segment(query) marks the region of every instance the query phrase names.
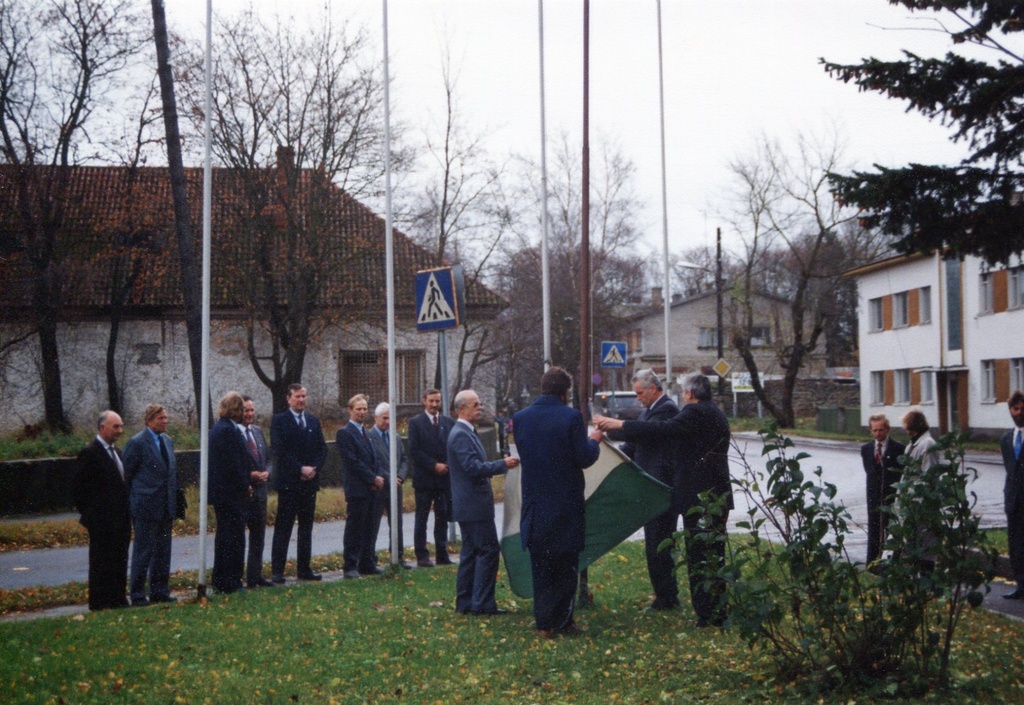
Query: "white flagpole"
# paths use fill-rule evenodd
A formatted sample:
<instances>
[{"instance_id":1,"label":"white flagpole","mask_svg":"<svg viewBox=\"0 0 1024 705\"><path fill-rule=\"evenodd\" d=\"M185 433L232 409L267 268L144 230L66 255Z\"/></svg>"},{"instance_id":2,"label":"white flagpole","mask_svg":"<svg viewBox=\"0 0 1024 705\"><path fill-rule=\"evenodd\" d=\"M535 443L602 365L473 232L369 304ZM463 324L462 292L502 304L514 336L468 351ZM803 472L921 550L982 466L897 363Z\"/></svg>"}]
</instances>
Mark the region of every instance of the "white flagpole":
<instances>
[{"instance_id":1,"label":"white flagpole","mask_svg":"<svg viewBox=\"0 0 1024 705\"><path fill-rule=\"evenodd\" d=\"M402 510L398 505L397 478L397 398L395 339L395 304L391 174L390 149L391 145L390 112L388 29L387 0L382 0L383 6L384 98L385 136L384 152L385 174L385 218L386 274L387 338L388 402L390 410L391 425L389 431L389 507L391 546L396 548L399 544L397 514ZM391 551L391 564L398 565L402 559L396 552Z\"/></svg>"},{"instance_id":2,"label":"white flagpole","mask_svg":"<svg viewBox=\"0 0 1024 705\"><path fill-rule=\"evenodd\" d=\"M203 215L202 284L202 322L200 416L200 441L199 528L199 568L197 594L201 599L206 594L206 562L208 465L209 461L208 440L210 423L209 382L209 365L211 265L212 155L211 145L212 141L211 119L212 111L212 0L207 0L206 27L204 148Z\"/></svg>"},{"instance_id":3,"label":"white flagpole","mask_svg":"<svg viewBox=\"0 0 1024 705\"><path fill-rule=\"evenodd\" d=\"M670 339L671 300L668 231L667 202L666 153L663 65L661 0L657 0L658 49L661 153L662 205L663 235L663 282L664 292L663 296L664 316L665 376L666 392L672 388L672 373Z\"/></svg>"},{"instance_id":4,"label":"white flagpole","mask_svg":"<svg viewBox=\"0 0 1024 705\"><path fill-rule=\"evenodd\" d=\"M546 124L545 91L544 37L543 18L543 0L538 0L539 26L540 105L541 139L541 182L542 230L541 252L542 272L543 355L545 371L552 364L550 295L548 239L549 229L547 170L546 155Z\"/></svg>"}]
</instances>

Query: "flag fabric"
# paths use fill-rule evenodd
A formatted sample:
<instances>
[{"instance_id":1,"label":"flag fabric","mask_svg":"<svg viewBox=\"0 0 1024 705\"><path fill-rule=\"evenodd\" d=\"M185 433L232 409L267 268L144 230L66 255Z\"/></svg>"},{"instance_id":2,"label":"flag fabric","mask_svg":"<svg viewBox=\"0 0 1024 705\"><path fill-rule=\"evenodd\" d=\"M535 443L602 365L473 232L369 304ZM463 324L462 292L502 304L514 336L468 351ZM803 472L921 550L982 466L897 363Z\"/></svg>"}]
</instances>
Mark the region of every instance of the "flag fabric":
<instances>
[{"instance_id":1,"label":"flag fabric","mask_svg":"<svg viewBox=\"0 0 1024 705\"><path fill-rule=\"evenodd\" d=\"M667 510L670 504L671 488L646 473L619 450L606 441L602 441L600 457L592 466L584 470L586 538L584 551L580 554L579 569L584 569L634 533L648 521ZM520 520L522 502L520 468L514 468L507 473L504 488L504 518L501 548L511 588L516 595L523 598L532 598L532 575L529 554L521 545Z\"/></svg>"}]
</instances>

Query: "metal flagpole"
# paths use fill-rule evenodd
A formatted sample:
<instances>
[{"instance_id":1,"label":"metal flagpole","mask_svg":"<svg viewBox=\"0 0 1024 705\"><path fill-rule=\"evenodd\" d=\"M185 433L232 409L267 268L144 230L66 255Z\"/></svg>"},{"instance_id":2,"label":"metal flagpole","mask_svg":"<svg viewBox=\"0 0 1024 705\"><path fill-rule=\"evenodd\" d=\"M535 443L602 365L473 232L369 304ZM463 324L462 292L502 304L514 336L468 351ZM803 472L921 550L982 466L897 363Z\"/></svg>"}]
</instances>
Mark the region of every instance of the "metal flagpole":
<instances>
[{"instance_id":1,"label":"metal flagpole","mask_svg":"<svg viewBox=\"0 0 1024 705\"><path fill-rule=\"evenodd\" d=\"M389 65L387 0L382 0L383 9L384 93L385 137L384 152L385 174L385 217L386 273L387 339L388 396L391 424L389 428L389 509L391 545L393 549L399 546L397 513L402 509L398 507L397 476L397 408L396 401L397 393L396 374L394 260L392 216L391 164L390 155L391 140L390 121ZM392 549L390 562L394 565L399 564L401 557Z\"/></svg>"},{"instance_id":2,"label":"metal flagpole","mask_svg":"<svg viewBox=\"0 0 1024 705\"><path fill-rule=\"evenodd\" d=\"M207 0L206 27L204 148L203 213L202 288L202 321L200 413L200 472L199 495L199 566L197 594L201 599L206 593L206 553L209 450L208 443L210 423L209 363L211 270L212 152L212 0Z\"/></svg>"},{"instance_id":3,"label":"metal flagpole","mask_svg":"<svg viewBox=\"0 0 1024 705\"><path fill-rule=\"evenodd\" d=\"M549 248L548 240L549 232L548 193L546 153L546 123L545 90L544 38L543 15L543 0L538 0L539 26L540 103L541 133L541 175L542 235L541 255L542 271L543 344L544 366L546 371L552 363L551 334L550 289Z\"/></svg>"},{"instance_id":4,"label":"metal flagpole","mask_svg":"<svg viewBox=\"0 0 1024 705\"><path fill-rule=\"evenodd\" d=\"M663 272L664 338L665 360L665 374L666 392L672 388L672 375L670 333L670 319L671 297L668 234L667 198L665 119L664 96L662 25L661 0L657 0L658 53L661 148L662 207L663 233Z\"/></svg>"},{"instance_id":5,"label":"metal flagpole","mask_svg":"<svg viewBox=\"0 0 1024 705\"><path fill-rule=\"evenodd\" d=\"M589 0L584 0L583 53L583 132L581 206L580 275L580 347L579 398L580 409L586 422L590 423L591 379L590 265L589 226L589 39L589 25L590 5ZM584 569L579 576L578 601L582 607L592 604L593 599L588 586L588 572Z\"/></svg>"}]
</instances>

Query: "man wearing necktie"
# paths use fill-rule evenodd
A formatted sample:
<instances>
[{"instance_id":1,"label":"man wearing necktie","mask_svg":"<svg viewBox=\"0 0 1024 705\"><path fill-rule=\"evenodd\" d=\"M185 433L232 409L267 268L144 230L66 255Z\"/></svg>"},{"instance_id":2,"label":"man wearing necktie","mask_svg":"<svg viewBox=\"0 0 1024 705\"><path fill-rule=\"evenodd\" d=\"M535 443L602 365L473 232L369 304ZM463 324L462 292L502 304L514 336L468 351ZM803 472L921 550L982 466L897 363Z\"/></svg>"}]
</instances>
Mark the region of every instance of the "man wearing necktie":
<instances>
[{"instance_id":1,"label":"man wearing necktie","mask_svg":"<svg viewBox=\"0 0 1024 705\"><path fill-rule=\"evenodd\" d=\"M209 471L208 490L209 502L213 506L217 522L214 546L214 558L211 580L213 588L222 593L232 593L242 589L245 557L245 514L247 497L251 494L251 474L256 468L256 461L246 444L244 436L244 400L238 392L230 391L219 401L218 420L209 433Z\"/></svg>"},{"instance_id":2,"label":"man wearing necktie","mask_svg":"<svg viewBox=\"0 0 1024 705\"><path fill-rule=\"evenodd\" d=\"M442 396L439 390L430 387L423 394L424 412L409 419L408 426L409 455L412 463L413 485L415 496L414 546L418 566L427 568L435 566L430 558L427 546L427 525L432 507L434 514L433 534L435 545L436 561L438 565L452 564L447 552L447 533L451 509L451 494L447 448L447 442L453 423L451 418L442 413Z\"/></svg>"},{"instance_id":3,"label":"man wearing necktie","mask_svg":"<svg viewBox=\"0 0 1024 705\"><path fill-rule=\"evenodd\" d=\"M1008 406L1015 427L1003 435L1000 443L1003 460L1007 475L1004 490L1005 509L1007 516L1007 530L1011 571L1017 584L1016 590L1004 595L1005 599L1024 600L1024 448L1024 392L1017 390L1009 397Z\"/></svg>"},{"instance_id":4,"label":"man wearing necktie","mask_svg":"<svg viewBox=\"0 0 1024 705\"><path fill-rule=\"evenodd\" d=\"M677 529L679 518L684 511L679 483L675 482L676 459L681 452L677 439L670 437L656 437L624 442L620 449L648 474L673 488L673 501L665 512L644 525L645 552L649 576L655 596L648 610L653 611L677 609L680 605L674 559L670 550L658 550L664 540L670 538ZM633 389L644 408L640 421L661 421L670 419L680 412L673 400L663 393L663 382L650 368L636 371L632 379ZM622 440L622 431L611 431L608 436L613 440Z\"/></svg>"},{"instance_id":5,"label":"man wearing necktie","mask_svg":"<svg viewBox=\"0 0 1024 705\"><path fill-rule=\"evenodd\" d=\"M117 413L107 410L99 415L97 437L77 455L77 469L73 489L75 505L81 514L80 522L89 532L88 604L91 611L129 606L126 594L128 554L131 537L131 519L127 484L124 479L123 463L114 445L123 432L123 421Z\"/></svg>"},{"instance_id":6,"label":"man wearing necktie","mask_svg":"<svg viewBox=\"0 0 1024 705\"><path fill-rule=\"evenodd\" d=\"M168 414L161 404L150 404L144 413L145 428L129 440L125 447L123 461L126 481L128 485L134 534L131 562L130 594L133 606L144 606L154 602L174 602L175 598L170 595L169 584L173 522L177 505L178 480L173 441L167 433Z\"/></svg>"},{"instance_id":7,"label":"man wearing necktie","mask_svg":"<svg viewBox=\"0 0 1024 705\"><path fill-rule=\"evenodd\" d=\"M905 451L905 446L890 437L890 423L884 414L874 414L869 419L869 431L873 439L861 446L862 465L866 474L868 522L868 539L866 564L869 565L881 557L885 542L889 516L880 509L892 505L894 494L893 485L901 479L901 471L898 459Z\"/></svg>"},{"instance_id":8,"label":"man wearing necktie","mask_svg":"<svg viewBox=\"0 0 1024 705\"><path fill-rule=\"evenodd\" d=\"M375 575L384 572L377 566L375 546L380 517L380 507L379 500L384 483L384 478L379 470L377 458L364 426L368 411L367 396L358 393L348 401L349 422L337 431L336 438L336 447L341 457L346 503L346 520L343 538L343 549L344 557L343 570L345 578L357 578L361 575Z\"/></svg>"},{"instance_id":9,"label":"man wearing necktie","mask_svg":"<svg viewBox=\"0 0 1024 705\"><path fill-rule=\"evenodd\" d=\"M380 498L380 516L387 512L389 519L389 529L391 524L390 492L395 490L397 509L396 514L398 541L397 547L391 544L391 553L398 556L398 562L406 568L403 558L403 500L402 487L408 473L408 459L401 439L396 437L396 479L390 482L390 446L391 422L390 405L386 402L381 402L374 410L374 426L369 432L377 458L379 471L385 482ZM377 537L380 522L378 517L373 523L372 535Z\"/></svg>"},{"instance_id":10,"label":"man wearing necktie","mask_svg":"<svg viewBox=\"0 0 1024 705\"><path fill-rule=\"evenodd\" d=\"M262 430L255 422L255 408L253 398L243 395L244 408L243 423L247 448L255 461L255 468L250 475L250 483L253 491L246 502L246 526L249 533L246 566L246 583L248 588L270 587L274 584L263 576L262 571L266 531L268 488L270 461L269 450Z\"/></svg>"},{"instance_id":11,"label":"man wearing necktie","mask_svg":"<svg viewBox=\"0 0 1024 705\"><path fill-rule=\"evenodd\" d=\"M456 395L454 402L457 420L448 437L447 454L450 465L452 496L452 518L458 522L462 535L462 546L456 584L456 612L462 614L489 615L502 614L507 611L498 608L495 599L496 578L499 565L500 547L495 524L494 500L491 485L491 478L519 465L519 459L514 456L488 462L484 448L476 433L475 424L481 414L482 406L478 396L473 390L463 390Z\"/></svg>"},{"instance_id":12,"label":"man wearing necktie","mask_svg":"<svg viewBox=\"0 0 1024 705\"><path fill-rule=\"evenodd\" d=\"M274 459L274 487L278 494L278 505L272 542L272 581L277 584L285 583L284 572L293 525L298 521L296 563L298 580L318 581L322 577L311 570L312 534L320 472L326 459L327 449L319 419L306 411L307 391L302 384L294 383L289 386L287 397L288 409L273 416L271 424L271 447Z\"/></svg>"}]
</instances>

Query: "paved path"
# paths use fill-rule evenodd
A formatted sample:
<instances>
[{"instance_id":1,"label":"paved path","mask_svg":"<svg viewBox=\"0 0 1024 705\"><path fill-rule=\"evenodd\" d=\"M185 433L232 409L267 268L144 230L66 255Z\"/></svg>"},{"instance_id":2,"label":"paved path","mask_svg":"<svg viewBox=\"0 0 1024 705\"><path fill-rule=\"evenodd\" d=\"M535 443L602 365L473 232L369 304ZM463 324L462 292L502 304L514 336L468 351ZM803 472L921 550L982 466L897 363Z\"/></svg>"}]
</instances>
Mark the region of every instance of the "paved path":
<instances>
[{"instance_id":1,"label":"paved path","mask_svg":"<svg viewBox=\"0 0 1024 705\"><path fill-rule=\"evenodd\" d=\"M849 537L847 544L852 560L863 561L866 554L866 533L863 529L866 519L865 482L858 451L859 444L852 442L795 438L796 450L809 452L813 456L802 464L806 472L822 465L825 480L837 486L839 500L845 504L859 530ZM87 579L87 547L78 547L0 553L0 588L8 590L41 585L49 586ZM988 527L1006 526L1002 505L1002 486L1005 472L997 453L973 453L968 455L968 465L977 468L978 476L970 488L979 496L976 510L982 517L982 525ZM313 555L341 552L344 521L317 523L314 528ZM760 441L755 433L737 434L736 451L731 459L733 476L742 475L744 468L744 456L751 466L763 467L760 457ZM199 537L174 538L172 553L172 570L197 570ZM984 604L990 609L1024 619L1024 601L1006 601L1001 596L1013 586L996 581ZM403 521L405 547L412 546L413 514L407 513ZM377 543L378 551L388 548L388 526L383 521ZM743 504L738 497L737 508L730 517L733 524L745 518ZM207 540L207 570L212 567L213 542L211 533ZM499 530L503 522L503 504L496 504L496 520ZM81 606L58 609L57 614L85 611ZM268 529L265 557L268 561L272 529ZM295 534L294 529L288 557L295 557ZM643 533L637 532L629 540L640 540ZM339 574L325 576L326 580L341 578ZM427 536L432 536L432 516Z\"/></svg>"}]
</instances>

